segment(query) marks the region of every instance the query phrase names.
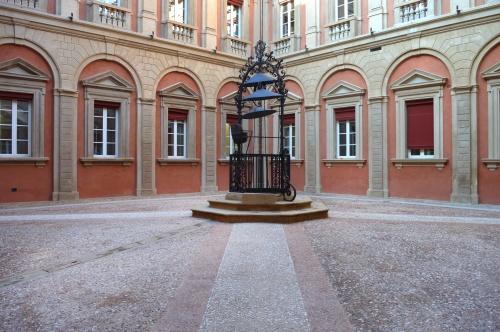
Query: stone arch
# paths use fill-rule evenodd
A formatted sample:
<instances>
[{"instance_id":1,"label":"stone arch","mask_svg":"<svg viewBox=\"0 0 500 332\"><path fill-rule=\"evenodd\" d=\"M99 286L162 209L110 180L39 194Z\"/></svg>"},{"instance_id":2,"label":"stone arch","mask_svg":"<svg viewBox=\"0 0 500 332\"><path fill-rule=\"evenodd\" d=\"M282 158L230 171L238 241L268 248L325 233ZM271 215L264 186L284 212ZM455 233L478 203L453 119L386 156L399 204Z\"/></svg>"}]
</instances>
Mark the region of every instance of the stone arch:
<instances>
[{"instance_id":1,"label":"stone arch","mask_svg":"<svg viewBox=\"0 0 500 332\"><path fill-rule=\"evenodd\" d=\"M484 45L477 54L472 63L469 74L470 81L469 84L472 85L476 85L478 84L477 79L477 72L482 61L487 53L494 48L500 45L500 36L497 36Z\"/></svg>"},{"instance_id":2,"label":"stone arch","mask_svg":"<svg viewBox=\"0 0 500 332\"><path fill-rule=\"evenodd\" d=\"M361 68L355 65L347 64L336 66L332 68L328 71L323 74L318 82L315 93L314 100L319 104L321 96L321 90L326 82L331 76L337 72L344 70L352 70L358 73L362 77L365 82L367 86L367 91L370 91L369 84L370 83L366 74Z\"/></svg>"},{"instance_id":3,"label":"stone arch","mask_svg":"<svg viewBox=\"0 0 500 332\"><path fill-rule=\"evenodd\" d=\"M387 69L382 80L381 89L378 93L378 95L383 96L387 95L387 93L389 86L389 80L392 75L397 67L409 58L420 55L427 55L432 56L438 59L446 66L451 78L452 83L456 82L456 76L451 63L448 58L441 53L434 50L428 49L421 49L417 50L413 50L402 54L391 63L391 64Z\"/></svg>"},{"instance_id":4,"label":"stone arch","mask_svg":"<svg viewBox=\"0 0 500 332\"><path fill-rule=\"evenodd\" d=\"M12 38L4 38L0 39L0 45L7 44L11 44L23 46L27 47L35 51L43 57L46 62L47 62L51 69L54 81L54 88L56 89L61 88L61 80L60 71L55 61L48 51L43 48L37 44L31 41L23 39L16 38Z\"/></svg>"},{"instance_id":5,"label":"stone arch","mask_svg":"<svg viewBox=\"0 0 500 332\"><path fill-rule=\"evenodd\" d=\"M200 91L201 98L203 106L207 106L206 93L205 88L200 78L197 74L190 70L182 67L175 66L171 66L160 72L157 76L155 81L153 85L153 91L157 91L160 83L163 78L167 75L173 72L177 72L185 74L191 78L197 85ZM215 101L213 104L215 105Z\"/></svg>"},{"instance_id":6,"label":"stone arch","mask_svg":"<svg viewBox=\"0 0 500 332\"><path fill-rule=\"evenodd\" d=\"M72 88L75 92L78 88L78 82L81 74L86 67L93 62L98 60L102 60L113 61L119 64L125 68L131 75L133 77L136 88L137 98L143 98L142 83L139 75L136 71L134 67L122 58L117 56L103 53L100 54L96 54L87 58L79 64L74 73L71 89Z\"/></svg>"}]
</instances>

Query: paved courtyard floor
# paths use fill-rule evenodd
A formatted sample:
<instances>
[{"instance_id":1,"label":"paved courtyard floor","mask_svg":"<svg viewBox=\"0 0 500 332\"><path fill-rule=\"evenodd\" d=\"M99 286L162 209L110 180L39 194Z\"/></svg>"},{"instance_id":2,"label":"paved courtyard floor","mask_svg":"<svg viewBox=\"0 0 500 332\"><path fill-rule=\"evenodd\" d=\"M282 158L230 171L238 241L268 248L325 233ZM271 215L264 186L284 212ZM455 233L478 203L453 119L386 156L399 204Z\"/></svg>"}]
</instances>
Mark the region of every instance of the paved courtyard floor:
<instances>
[{"instance_id":1,"label":"paved courtyard floor","mask_svg":"<svg viewBox=\"0 0 500 332\"><path fill-rule=\"evenodd\" d=\"M310 197L330 208L329 218L287 225L261 223L227 224L191 217L190 209L214 197L195 194L159 196L152 198L124 198L54 202L0 204L0 331L382 331L500 331L500 206L473 206L430 201L387 199L322 194Z\"/></svg>"}]
</instances>

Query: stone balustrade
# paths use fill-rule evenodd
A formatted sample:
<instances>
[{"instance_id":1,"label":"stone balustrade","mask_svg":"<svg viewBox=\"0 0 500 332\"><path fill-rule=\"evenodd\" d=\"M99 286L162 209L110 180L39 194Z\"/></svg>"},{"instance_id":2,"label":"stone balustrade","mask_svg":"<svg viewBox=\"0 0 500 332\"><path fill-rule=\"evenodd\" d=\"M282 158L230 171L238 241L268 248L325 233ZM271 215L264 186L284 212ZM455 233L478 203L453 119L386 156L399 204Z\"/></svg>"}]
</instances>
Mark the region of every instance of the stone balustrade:
<instances>
[{"instance_id":1,"label":"stone balustrade","mask_svg":"<svg viewBox=\"0 0 500 332\"><path fill-rule=\"evenodd\" d=\"M399 22L402 23L416 20L427 17L428 9L428 5L427 1L418 0L414 1L407 1L395 6L395 10L399 10L399 15L395 16L397 17L399 16Z\"/></svg>"},{"instance_id":2,"label":"stone balustrade","mask_svg":"<svg viewBox=\"0 0 500 332\"><path fill-rule=\"evenodd\" d=\"M226 36L224 39L224 51L228 53L243 57L249 57L250 42L237 38L230 36Z\"/></svg>"},{"instance_id":3,"label":"stone balustrade","mask_svg":"<svg viewBox=\"0 0 500 332\"><path fill-rule=\"evenodd\" d=\"M197 44L197 30L195 26L193 26L175 21L169 20L162 23L164 36L169 39L190 44Z\"/></svg>"},{"instance_id":4,"label":"stone balustrade","mask_svg":"<svg viewBox=\"0 0 500 332\"><path fill-rule=\"evenodd\" d=\"M18 5L23 7L27 7L44 11L46 11L47 4L47 0L0 0L0 2L10 4Z\"/></svg>"},{"instance_id":5,"label":"stone balustrade","mask_svg":"<svg viewBox=\"0 0 500 332\"><path fill-rule=\"evenodd\" d=\"M93 0L87 0L89 20L96 23L100 23L108 25L115 27L130 29L131 11L127 8L104 3Z\"/></svg>"},{"instance_id":6,"label":"stone balustrade","mask_svg":"<svg viewBox=\"0 0 500 332\"><path fill-rule=\"evenodd\" d=\"M341 21L325 26L326 34L329 41L336 41L351 37L356 35L355 32L355 25L353 19L350 19Z\"/></svg>"}]
</instances>

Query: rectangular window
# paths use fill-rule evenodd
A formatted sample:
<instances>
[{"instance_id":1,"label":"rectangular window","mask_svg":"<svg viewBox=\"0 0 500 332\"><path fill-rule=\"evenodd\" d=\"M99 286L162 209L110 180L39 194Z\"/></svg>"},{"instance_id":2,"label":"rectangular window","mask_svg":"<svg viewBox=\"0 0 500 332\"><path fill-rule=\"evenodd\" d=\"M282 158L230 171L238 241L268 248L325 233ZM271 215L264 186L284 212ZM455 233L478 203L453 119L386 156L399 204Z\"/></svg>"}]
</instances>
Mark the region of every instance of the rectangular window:
<instances>
[{"instance_id":1,"label":"rectangular window","mask_svg":"<svg viewBox=\"0 0 500 332\"><path fill-rule=\"evenodd\" d=\"M238 5L238 2L232 1L227 1L227 35L237 38L241 38L240 30L241 24L240 19L241 21L241 5Z\"/></svg>"},{"instance_id":2,"label":"rectangular window","mask_svg":"<svg viewBox=\"0 0 500 332\"><path fill-rule=\"evenodd\" d=\"M101 105L95 105L94 110L94 157L118 157L118 109L114 107L104 107Z\"/></svg>"},{"instance_id":3,"label":"rectangular window","mask_svg":"<svg viewBox=\"0 0 500 332\"><path fill-rule=\"evenodd\" d=\"M296 157L296 144L295 121L295 114L288 114L284 116L284 148L288 150L291 159L295 159Z\"/></svg>"},{"instance_id":4,"label":"rectangular window","mask_svg":"<svg viewBox=\"0 0 500 332\"><path fill-rule=\"evenodd\" d=\"M335 109L335 113L337 125L337 158L356 158L356 130L355 111L355 107L348 107L344 108Z\"/></svg>"},{"instance_id":5,"label":"rectangular window","mask_svg":"<svg viewBox=\"0 0 500 332\"><path fill-rule=\"evenodd\" d=\"M179 158L186 158L187 137L186 132L186 128L188 112L183 110L168 110L168 157Z\"/></svg>"},{"instance_id":6,"label":"rectangular window","mask_svg":"<svg viewBox=\"0 0 500 332\"><path fill-rule=\"evenodd\" d=\"M169 19L178 22L187 24L187 16L188 18L187 11L187 0L169 0Z\"/></svg>"},{"instance_id":7,"label":"rectangular window","mask_svg":"<svg viewBox=\"0 0 500 332\"><path fill-rule=\"evenodd\" d=\"M354 0L336 0L336 6L337 20L342 20L353 16L354 14Z\"/></svg>"},{"instance_id":8,"label":"rectangular window","mask_svg":"<svg viewBox=\"0 0 500 332\"><path fill-rule=\"evenodd\" d=\"M295 22L294 15L294 5L293 1L290 1L285 3L280 6L281 28L281 38L290 36L294 34L294 26Z\"/></svg>"},{"instance_id":9,"label":"rectangular window","mask_svg":"<svg viewBox=\"0 0 500 332\"><path fill-rule=\"evenodd\" d=\"M225 132L226 152L225 156L227 157L235 151L235 145L231 135L231 125L234 124L238 123L238 116L236 115L227 115L226 118Z\"/></svg>"},{"instance_id":10,"label":"rectangular window","mask_svg":"<svg viewBox=\"0 0 500 332\"><path fill-rule=\"evenodd\" d=\"M0 155L17 156L29 156L31 153L31 146L30 142L31 138L31 100L27 99L16 99L0 98Z\"/></svg>"},{"instance_id":11,"label":"rectangular window","mask_svg":"<svg viewBox=\"0 0 500 332\"><path fill-rule=\"evenodd\" d=\"M408 158L434 158L434 107L432 98L422 100L406 101L407 115L407 144Z\"/></svg>"}]
</instances>

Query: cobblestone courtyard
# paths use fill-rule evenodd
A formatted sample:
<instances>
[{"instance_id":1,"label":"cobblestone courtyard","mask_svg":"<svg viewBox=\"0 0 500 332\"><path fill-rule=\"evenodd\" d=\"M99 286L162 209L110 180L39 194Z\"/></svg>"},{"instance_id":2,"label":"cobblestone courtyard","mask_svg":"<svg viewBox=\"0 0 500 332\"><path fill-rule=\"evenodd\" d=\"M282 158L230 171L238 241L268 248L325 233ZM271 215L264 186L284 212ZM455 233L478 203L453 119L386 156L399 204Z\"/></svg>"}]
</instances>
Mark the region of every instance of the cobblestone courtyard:
<instances>
[{"instance_id":1,"label":"cobblestone courtyard","mask_svg":"<svg viewBox=\"0 0 500 332\"><path fill-rule=\"evenodd\" d=\"M183 331L319 331L323 330L390 331L500 331L500 206L472 206L437 202L326 195L311 196L330 208L329 218L290 225L260 224L223 224L191 217L190 208L206 202L208 195L174 195L148 198L85 200L70 202L0 204L0 331Z\"/></svg>"}]
</instances>

